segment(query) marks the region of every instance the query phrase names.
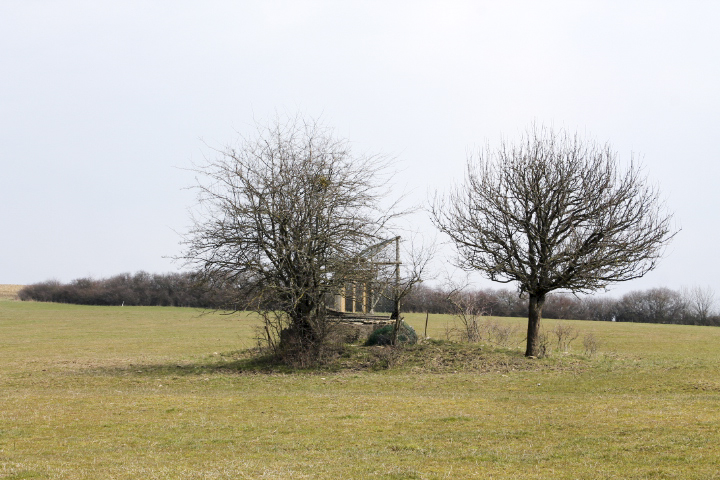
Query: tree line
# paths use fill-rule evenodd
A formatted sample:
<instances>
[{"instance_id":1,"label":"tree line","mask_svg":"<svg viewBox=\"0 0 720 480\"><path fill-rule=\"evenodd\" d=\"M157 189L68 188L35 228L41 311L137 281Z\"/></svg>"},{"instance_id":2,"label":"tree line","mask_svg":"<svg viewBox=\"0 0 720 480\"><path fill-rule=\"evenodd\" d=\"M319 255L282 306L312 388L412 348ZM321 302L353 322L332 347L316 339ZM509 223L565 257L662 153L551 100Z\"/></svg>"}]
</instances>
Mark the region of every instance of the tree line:
<instances>
[{"instance_id":1,"label":"tree line","mask_svg":"<svg viewBox=\"0 0 720 480\"><path fill-rule=\"evenodd\" d=\"M239 291L238 287L227 284L208 285L199 281L197 274L188 272L182 273L151 274L142 271L134 274L126 273L102 279L84 278L76 279L68 283L52 280L33 284L25 287L19 291L18 296L22 300L89 305L118 306L163 306L190 307L214 309L226 304L230 298L237 298Z\"/></svg>"},{"instance_id":2,"label":"tree line","mask_svg":"<svg viewBox=\"0 0 720 480\"><path fill-rule=\"evenodd\" d=\"M545 318L602 321L720 326L720 313L715 308L714 292L708 288L695 287L678 291L663 287L644 290L631 291L619 298L604 296L577 296L565 293L548 294L543 310ZM440 314L452 314L472 312L477 315L519 317L527 314L528 299L509 289L487 289L454 291L443 288L418 285L406 298L403 306L405 311Z\"/></svg>"},{"instance_id":3,"label":"tree line","mask_svg":"<svg viewBox=\"0 0 720 480\"><path fill-rule=\"evenodd\" d=\"M18 293L21 300L91 305L168 306L214 309L226 306L229 299L237 299L244 289L237 286L202 284L197 274L189 272L179 273L153 274L141 271L134 274L126 273L102 279L80 278L67 283L51 280L26 286ZM559 293L549 295L544 306L544 317L558 319L720 326L720 313L715 308L714 292L708 288L695 287L678 291L663 287L629 292L619 298L604 296L581 296ZM457 314L459 310L470 311L482 316L521 317L527 314L528 300L511 289L483 289L456 291L439 286L418 285L404 298L403 309L407 312L441 314ZM378 311L393 309L391 302L380 302Z\"/></svg>"}]
</instances>

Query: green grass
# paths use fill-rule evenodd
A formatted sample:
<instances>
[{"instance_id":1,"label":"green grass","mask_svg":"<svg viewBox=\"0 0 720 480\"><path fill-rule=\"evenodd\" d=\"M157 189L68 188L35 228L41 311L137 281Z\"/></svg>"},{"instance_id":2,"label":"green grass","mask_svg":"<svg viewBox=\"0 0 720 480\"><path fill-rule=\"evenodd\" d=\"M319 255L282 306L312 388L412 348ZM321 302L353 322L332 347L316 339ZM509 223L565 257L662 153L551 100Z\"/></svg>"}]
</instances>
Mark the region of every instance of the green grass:
<instances>
[{"instance_id":1,"label":"green grass","mask_svg":"<svg viewBox=\"0 0 720 480\"><path fill-rule=\"evenodd\" d=\"M590 358L582 355L581 337L573 343L569 354L554 353L546 359L528 360L522 357L520 329L510 348L427 341L398 355L379 348L354 347L325 369L293 371L254 365L242 351L252 346L254 319L249 316L200 315L193 309L150 307L87 307L2 300L0 304L0 479L119 479L356 478L403 479L478 478L489 479L612 479L720 479L720 329L707 327L580 322L563 322L601 338L600 354ZM443 339L448 317L430 315L429 336ZM408 315L407 321L422 335L425 315ZM498 319L502 322L524 326L523 319Z\"/></svg>"}]
</instances>

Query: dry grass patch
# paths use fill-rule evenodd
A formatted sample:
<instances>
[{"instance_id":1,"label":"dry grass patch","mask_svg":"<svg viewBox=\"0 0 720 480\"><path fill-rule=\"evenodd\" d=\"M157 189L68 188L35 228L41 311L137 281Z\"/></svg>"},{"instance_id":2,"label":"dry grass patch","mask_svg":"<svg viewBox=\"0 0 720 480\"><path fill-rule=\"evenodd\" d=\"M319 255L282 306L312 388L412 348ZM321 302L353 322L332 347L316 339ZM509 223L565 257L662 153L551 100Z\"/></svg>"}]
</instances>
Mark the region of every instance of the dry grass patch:
<instances>
[{"instance_id":1,"label":"dry grass patch","mask_svg":"<svg viewBox=\"0 0 720 480\"><path fill-rule=\"evenodd\" d=\"M17 300L18 298L17 294L25 285L1 284L0 285L0 300Z\"/></svg>"},{"instance_id":2,"label":"dry grass patch","mask_svg":"<svg viewBox=\"0 0 720 480\"><path fill-rule=\"evenodd\" d=\"M167 372L178 374L217 373L234 374L310 374L322 375L328 373L343 374L382 371L390 371L394 374L406 373L419 374L473 373L480 374L502 373L526 371L579 371L588 368L588 359L580 356L564 357L551 357L539 360L526 358L520 351L480 345L439 340L428 340L417 344L400 347L348 345L338 351L335 356L323 364L310 368L291 368L268 356L263 356L253 349L222 353L199 362L182 365L158 365L146 366L146 371Z\"/></svg>"}]
</instances>

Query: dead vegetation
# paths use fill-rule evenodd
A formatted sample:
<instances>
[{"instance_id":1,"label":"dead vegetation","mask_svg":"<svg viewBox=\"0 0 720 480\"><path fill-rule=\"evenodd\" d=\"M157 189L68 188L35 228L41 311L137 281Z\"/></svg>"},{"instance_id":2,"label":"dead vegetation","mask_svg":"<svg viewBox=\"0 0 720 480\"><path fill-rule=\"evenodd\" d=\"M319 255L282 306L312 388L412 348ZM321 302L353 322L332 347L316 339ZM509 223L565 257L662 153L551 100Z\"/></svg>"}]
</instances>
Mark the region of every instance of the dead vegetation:
<instances>
[{"instance_id":1,"label":"dead vegetation","mask_svg":"<svg viewBox=\"0 0 720 480\"><path fill-rule=\"evenodd\" d=\"M0 284L0 300L18 300L18 293L25 285L5 284Z\"/></svg>"},{"instance_id":2,"label":"dead vegetation","mask_svg":"<svg viewBox=\"0 0 720 480\"><path fill-rule=\"evenodd\" d=\"M323 364L306 368L289 366L280 359L270 355L261 355L254 349L222 353L198 363L179 365L159 365L145 366L143 371L179 375L193 375L218 373L238 375L312 373L354 373L391 370L396 373L431 374L474 373L480 374L505 373L516 371L569 371L579 372L587 367L586 359L579 357L564 357L540 359L525 358L519 350L497 348L478 344L439 340L427 340L420 343L401 347L348 345L335 351L333 358L326 358ZM122 369L114 369L110 374L122 374ZM137 367L132 366L133 373Z\"/></svg>"}]
</instances>

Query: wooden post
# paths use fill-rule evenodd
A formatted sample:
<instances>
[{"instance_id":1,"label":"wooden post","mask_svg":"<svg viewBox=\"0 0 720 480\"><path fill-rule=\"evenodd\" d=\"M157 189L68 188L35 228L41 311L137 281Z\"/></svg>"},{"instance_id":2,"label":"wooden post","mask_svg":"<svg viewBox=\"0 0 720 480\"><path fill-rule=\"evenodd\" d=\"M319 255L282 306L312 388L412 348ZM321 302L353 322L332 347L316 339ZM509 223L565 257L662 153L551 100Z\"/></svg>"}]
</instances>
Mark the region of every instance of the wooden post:
<instances>
[{"instance_id":1,"label":"wooden post","mask_svg":"<svg viewBox=\"0 0 720 480\"><path fill-rule=\"evenodd\" d=\"M395 320L393 333L392 346L397 345L398 334L402 319L400 312L400 243L400 236L395 237L396 247L395 272L394 312Z\"/></svg>"},{"instance_id":2,"label":"wooden post","mask_svg":"<svg viewBox=\"0 0 720 480\"><path fill-rule=\"evenodd\" d=\"M399 242L400 238L399 236L395 238L396 244L395 274L395 287L394 312L396 316L398 327L400 323L399 319L400 315L400 275L400 251Z\"/></svg>"}]
</instances>

